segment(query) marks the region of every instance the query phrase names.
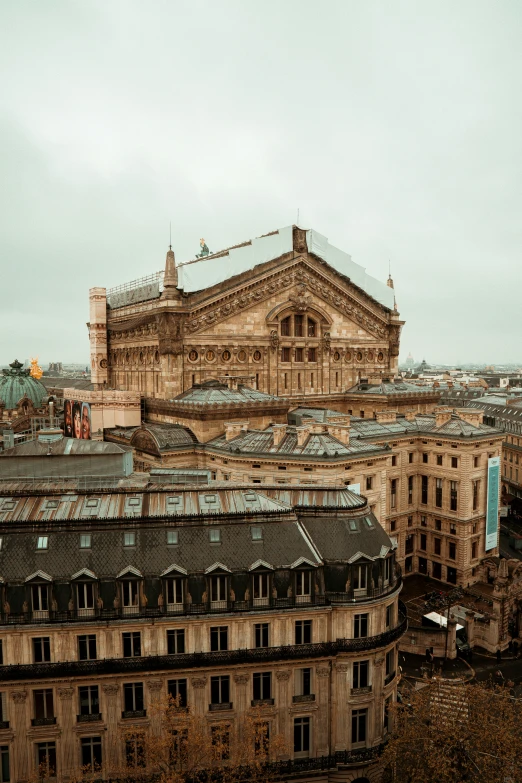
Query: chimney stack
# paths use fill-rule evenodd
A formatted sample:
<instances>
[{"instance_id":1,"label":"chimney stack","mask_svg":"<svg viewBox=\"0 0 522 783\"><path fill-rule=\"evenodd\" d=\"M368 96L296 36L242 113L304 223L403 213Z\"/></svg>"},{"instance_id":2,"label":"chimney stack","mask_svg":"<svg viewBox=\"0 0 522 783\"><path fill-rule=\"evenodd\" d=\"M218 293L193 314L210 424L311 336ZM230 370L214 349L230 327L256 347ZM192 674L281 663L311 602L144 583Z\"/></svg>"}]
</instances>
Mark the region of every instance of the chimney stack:
<instances>
[{"instance_id":1,"label":"chimney stack","mask_svg":"<svg viewBox=\"0 0 522 783\"><path fill-rule=\"evenodd\" d=\"M287 424L272 424L273 436L273 440L274 446L278 446L282 441L286 435L287 431Z\"/></svg>"}]
</instances>

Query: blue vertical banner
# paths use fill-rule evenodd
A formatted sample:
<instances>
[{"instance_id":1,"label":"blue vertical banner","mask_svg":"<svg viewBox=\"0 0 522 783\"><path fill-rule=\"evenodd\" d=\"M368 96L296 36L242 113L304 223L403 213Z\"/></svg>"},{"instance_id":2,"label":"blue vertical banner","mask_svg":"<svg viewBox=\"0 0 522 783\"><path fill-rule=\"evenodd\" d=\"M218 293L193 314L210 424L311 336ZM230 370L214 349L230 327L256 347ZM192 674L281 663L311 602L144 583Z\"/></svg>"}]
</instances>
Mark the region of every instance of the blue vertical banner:
<instances>
[{"instance_id":1,"label":"blue vertical banner","mask_svg":"<svg viewBox=\"0 0 522 783\"><path fill-rule=\"evenodd\" d=\"M488 458L487 510L486 511L486 531L485 550L487 551L496 547L498 543L499 509L499 494L500 472L500 457Z\"/></svg>"}]
</instances>

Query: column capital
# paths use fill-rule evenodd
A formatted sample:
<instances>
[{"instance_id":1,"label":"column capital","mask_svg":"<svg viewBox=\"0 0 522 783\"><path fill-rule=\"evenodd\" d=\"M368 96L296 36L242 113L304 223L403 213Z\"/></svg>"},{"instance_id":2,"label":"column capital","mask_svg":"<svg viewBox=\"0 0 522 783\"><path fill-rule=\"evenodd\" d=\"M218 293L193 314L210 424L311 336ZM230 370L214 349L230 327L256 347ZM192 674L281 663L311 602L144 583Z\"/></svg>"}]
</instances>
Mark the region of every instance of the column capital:
<instances>
[{"instance_id":1,"label":"column capital","mask_svg":"<svg viewBox=\"0 0 522 783\"><path fill-rule=\"evenodd\" d=\"M102 684L102 690L109 696L114 696L118 694L120 690L120 686L116 684Z\"/></svg>"},{"instance_id":2,"label":"column capital","mask_svg":"<svg viewBox=\"0 0 522 783\"><path fill-rule=\"evenodd\" d=\"M191 681L192 687L196 689L201 689L205 687L207 682L207 678L205 675L204 677L194 678Z\"/></svg>"},{"instance_id":3,"label":"column capital","mask_svg":"<svg viewBox=\"0 0 522 783\"><path fill-rule=\"evenodd\" d=\"M21 704L25 703L27 696L27 691L14 691L11 693L11 697L15 704Z\"/></svg>"},{"instance_id":4,"label":"column capital","mask_svg":"<svg viewBox=\"0 0 522 783\"><path fill-rule=\"evenodd\" d=\"M280 681L288 681L290 678L290 671L286 670L279 670L281 671L276 671L276 679Z\"/></svg>"},{"instance_id":5,"label":"column capital","mask_svg":"<svg viewBox=\"0 0 522 783\"><path fill-rule=\"evenodd\" d=\"M59 687L57 690L59 698L63 700L68 700L72 699L74 693L74 689L71 687Z\"/></svg>"}]
</instances>

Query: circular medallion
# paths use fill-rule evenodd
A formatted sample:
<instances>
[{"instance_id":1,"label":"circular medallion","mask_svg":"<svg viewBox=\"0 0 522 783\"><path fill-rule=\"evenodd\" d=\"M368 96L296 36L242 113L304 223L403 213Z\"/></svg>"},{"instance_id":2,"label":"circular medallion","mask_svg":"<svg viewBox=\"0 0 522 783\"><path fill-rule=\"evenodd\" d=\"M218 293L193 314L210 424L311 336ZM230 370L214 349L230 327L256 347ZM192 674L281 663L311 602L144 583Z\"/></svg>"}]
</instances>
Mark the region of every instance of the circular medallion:
<instances>
[{"instance_id":1,"label":"circular medallion","mask_svg":"<svg viewBox=\"0 0 522 783\"><path fill-rule=\"evenodd\" d=\"M211 362L215 360L215 354L213 350L207 350L205 357L206 361Z\"/></svg>"},{"instance_id":2,"label":"circular medallion","mask_svg":"<svg viewBox=\"0 0 522 783\"><path fill-rule=\"evenodd\" d=\"M259 350L255 350L252 357L254 362L260 362L262 357L261 353Z\"/></svg>"},{"instance_id":3,"label":"circular medallion","mask_svg":"<svg viewBox=\"0 0 522 783\"><path fill-rule=\"evenodd\" d=\"M361 351L358 351L356 355L356 358L358 362L362 362L363 359L363 355Z\"/></svg>"},{"instance_id":4,"label":"circular medallion","mask_svg":"<svg viewBox=\"0 0 522 783\"><path fill-rule=\"evenodd\" d=\"M193 349L189 352L188 357L189 361L194 362L196 362L198 359L198 352L194 349Z\"/></svg>"},{"instance_id":5,"label":"circular medallion","mask_svg":"<svg viewBox=\"0 0 522 783\"><path fill-rule=\"evenodd\" d=\"M368 360L372 362L374 361L374 355L373 351L369 350L367 356Z\"/></svg>"},{"instance_id":6,"label":"circular medallion","mask_svg":"<svg viewBox=\"0 0 522 783\"><path fill-rule=\"evenodd\" d=\"M345 356L345 362L351 362L352 358L352 354L351 351L346 351Z\"/></svg>"},{"instance_id":7,"label":"circular medallion","mask_svg":"<svg viewBox=\"0 0 522 783\"><path fill-rule=\"evenodd\" d=\"M247 355L245 350L241 349L238 353L237 355L238 361L243 362L245 362L247 358Z\"/></svg>"},{"instance_id":8,"label":"circular medallion","mask_svg":"<svg viewBox=\"0 0 522 783\"><path fill-rule=\"evenodd\" d=\"M377 357L379 362L383 362L384 360L384 355L382 351L378 353L378 357Z\"/></svg>"},{"instance_id":9,"label":"circular medallion","mask_svg":"<svg viewBox=\"0 0 522 783\"><path fill-rule=\"evenodd\" d=\"M229 350L224 350L221 355L221 359L226 362L230 361L231 357L231 354Z\"/></svg>"},{"instance_id":10,"label":"circular medallion","mask_svg":"<svg viewBox=\"0 0 522 783\"><path fill-rule=\"evenodd\" d=\"M154 357L155 363L159 363L160 361L160 356L159 351L156 351Z\"/></svg>"},{"instance_id":11,"label":"circular medallion","mask_svg":"<svg viewBox=\"0 0 522 783\"><path fill-rule=\"evenodd\" d=\"M337 362L339 361L341 357L340 358L340 353L339 351L335 351L333 355L333 360Z\"/></svg>"}]
</instances>

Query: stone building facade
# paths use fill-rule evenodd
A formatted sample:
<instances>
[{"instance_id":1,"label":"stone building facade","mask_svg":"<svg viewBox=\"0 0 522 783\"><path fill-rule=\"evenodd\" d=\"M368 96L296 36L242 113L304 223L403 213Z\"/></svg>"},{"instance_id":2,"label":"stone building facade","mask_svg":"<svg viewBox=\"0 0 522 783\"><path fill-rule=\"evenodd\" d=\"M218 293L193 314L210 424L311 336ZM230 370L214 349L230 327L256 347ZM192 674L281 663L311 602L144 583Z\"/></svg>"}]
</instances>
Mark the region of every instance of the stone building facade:
<instances>
[{"instance_id":1,"label":"stone building facade","mask_svg":"<svg viewBox=\"0 0 522 783\"><path fill-rule=\"evenodd\" d=\"M170 399L199 382L225 375L254 377L254 387L270 394L292 398L319 398L351 388L362 376L393 376L397 373L401 322L394 308L393 290L373 279L345 253L333 247L319 234L293 226L198 260L177 267L172 249L167 254L165 272L115 289L93 288L90 292L90 313L91 371L94 388L108 387L140 392L144 397Z\"/></svg>"},{"instance_id":2,"label":"stone building facade","mask_svg":"<svg viewBox=\"0 0 522 783\"><path fill-rule=\"evenodd\" d=\"M0 503L2 610L0 615L1 695L0 751L5 780L20 781L35 777L40 764L62 782L99 763L98 777L107 778L126 760L122 729L161 732L160 714L153 710L153 700L172 695L207 720L209 731L224 721L236 724L254 709L259 710L272 735L282 734L286 740L285 758L297 761L306 778L306 759L322 757L337 781L377 776L376 756L389 728L388 706L396 697L398 667L397 646L407 627L405 610L398 598L402 583L393 543L369 510L365 500L346 490L315 486L313 491L268 486L262 493L250 485L196 489L145 487L72 494L24 492L19 484Z\"/></svg>"}]
</instances>

